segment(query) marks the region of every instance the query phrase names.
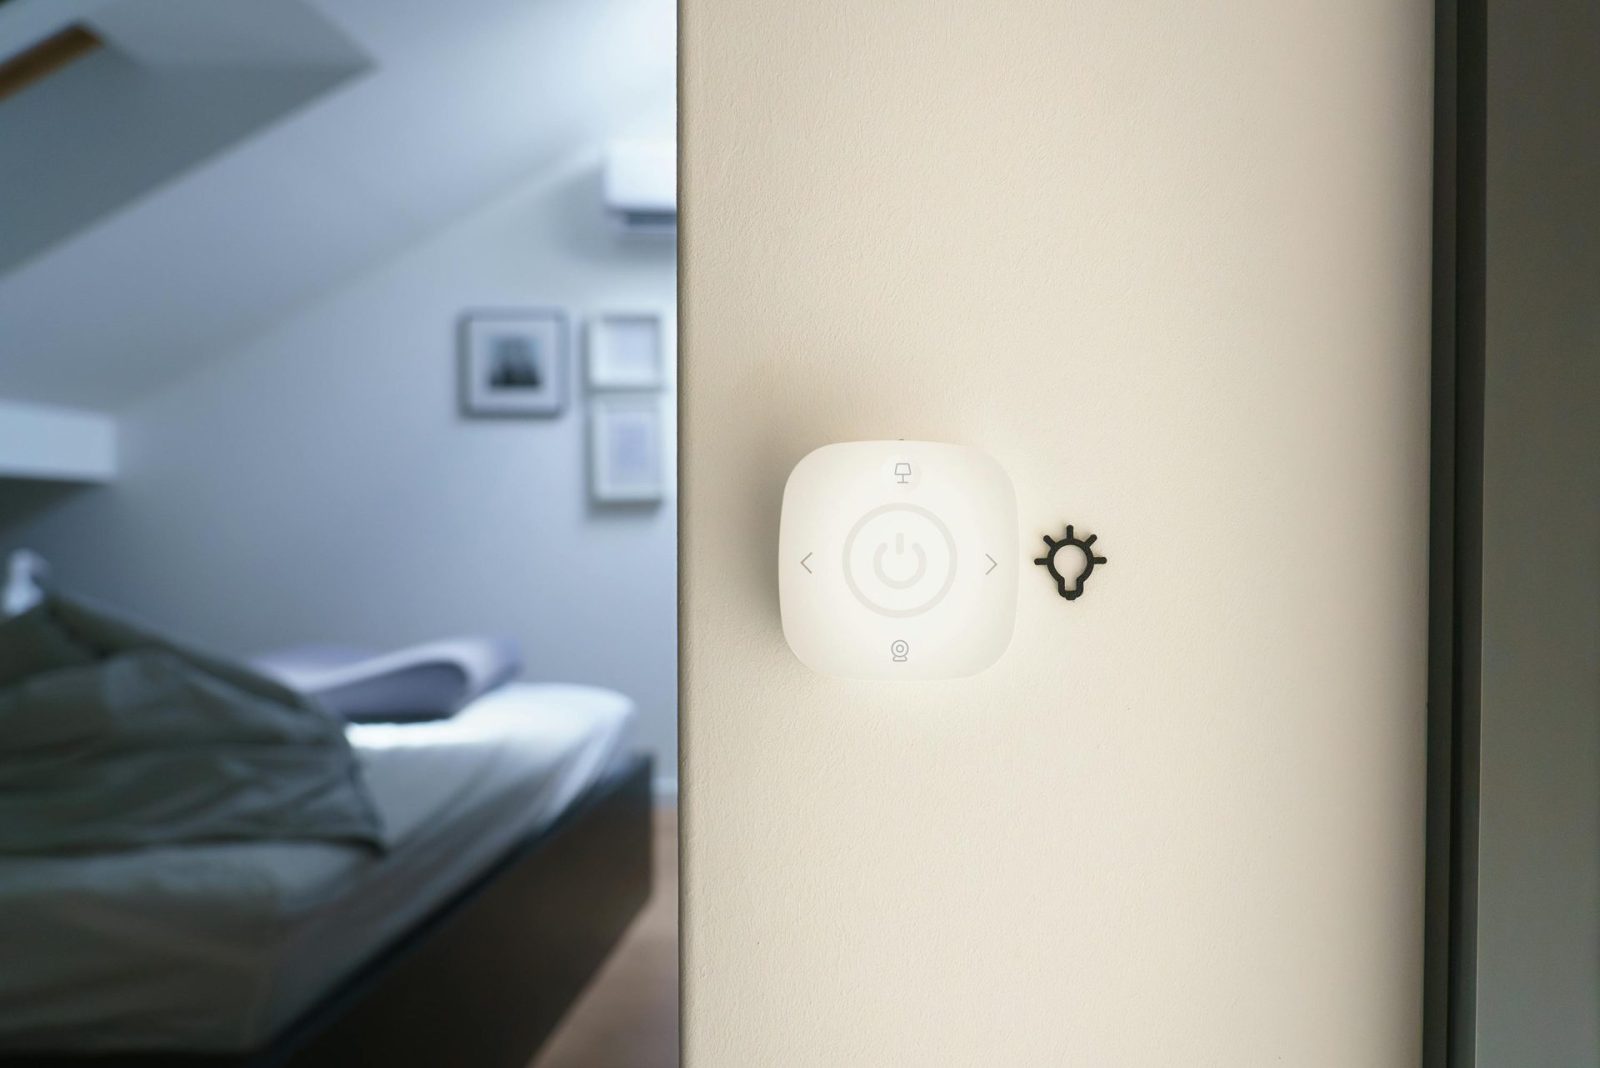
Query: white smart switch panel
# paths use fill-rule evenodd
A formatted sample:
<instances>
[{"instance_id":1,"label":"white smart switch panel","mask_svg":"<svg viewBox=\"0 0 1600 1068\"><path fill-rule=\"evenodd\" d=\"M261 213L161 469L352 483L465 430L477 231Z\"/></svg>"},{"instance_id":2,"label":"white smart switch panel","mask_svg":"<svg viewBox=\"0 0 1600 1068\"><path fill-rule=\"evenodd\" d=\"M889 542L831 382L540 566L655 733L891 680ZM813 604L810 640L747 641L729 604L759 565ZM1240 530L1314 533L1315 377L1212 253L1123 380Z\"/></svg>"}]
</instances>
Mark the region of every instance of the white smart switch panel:
<instances>
[{"instance_id":1,"label":"white smart switch panel","mask_svg":"<svg viewBox=\"0 0 1600 1068\"><path fill-rule=\"evenodd\" d=\"M876 441L833 444L814 450L794 468L785 487L780 530L780 599L784 636L799 659L817 672L835 676L878 679L937 679L971 675L993 664L1009 645L1015 617L1018 542L1015 494L1008 476L995 460L975 448L930 442Z\"/></svg>"}]
</instances>

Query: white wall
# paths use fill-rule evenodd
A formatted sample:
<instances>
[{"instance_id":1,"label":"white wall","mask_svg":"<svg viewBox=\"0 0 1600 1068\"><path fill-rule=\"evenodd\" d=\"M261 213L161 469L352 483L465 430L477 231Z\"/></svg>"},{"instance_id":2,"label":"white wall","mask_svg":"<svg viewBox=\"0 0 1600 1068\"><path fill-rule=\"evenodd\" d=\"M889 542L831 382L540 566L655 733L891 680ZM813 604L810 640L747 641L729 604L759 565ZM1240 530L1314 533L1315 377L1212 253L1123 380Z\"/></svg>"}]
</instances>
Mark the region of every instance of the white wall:
<instances>
[{"instance_id":1,"label":"white wall","mask_svg":"<svg viewBox=\"0 0 1600 1068\"><path fill-rule=\"evenodd\" d=\"M1477 1064L1482 1068L1553 1068L1600 1064L1600 483L1600 192L1600 78L1594 66L1600 8L1584 0L1526 6L1499 0L1489 5L1489 46L1483 635L1477 909Z\"/></svg>"},{"instance_id":2,"label":"white wall","mask_svg":"<svg viewBox=\"0 0 1600 1068\"><path fill-rule=\"evenodd\" d=\"M1414 1066L1420 1051L1432 5L1414 0L1211 4L1037 0L968 4L687 0L683 7L683 530L686 1062L698 1068L792 1065L1394 1066ZM1022 553L1067 521L1098 534L1109 561L1081 601L1061 601L1044 570L1025 566L1013 646L993 669L954 683L865 684L813 676L784 647L776 601L777 527L783 479L805 452L828 441L905 436L979 445L1008 468L1020 496Z\"/></svg>"},{"instance_id":3,"label":"white wall","mask_svg":"<svg viewBox=\"0 0 1600 1068\"><path fill-rule=\"evenodd\" d=\"M460 632L504 633L521 640L531 678L592 682L625 691L642 706L641 741L657 755L662 776L674 775L676 684L676 526L672 501L653 509L597 509L586 499L584 394L560 420L466 420L458 413L456 319L464 309L564 305L576 314L603 308L674 308L676 264L672 242L624 242L602 219L595 157L585 156L549 171L150 397L121 412L122 472L115 486L72 496L0 534L0 545L28 544L51 559L61 582L134 609L155 621L233 653L317 640L384 647ZM663 395L671 425L672 393Z\"/></svg>"}]
</instances>

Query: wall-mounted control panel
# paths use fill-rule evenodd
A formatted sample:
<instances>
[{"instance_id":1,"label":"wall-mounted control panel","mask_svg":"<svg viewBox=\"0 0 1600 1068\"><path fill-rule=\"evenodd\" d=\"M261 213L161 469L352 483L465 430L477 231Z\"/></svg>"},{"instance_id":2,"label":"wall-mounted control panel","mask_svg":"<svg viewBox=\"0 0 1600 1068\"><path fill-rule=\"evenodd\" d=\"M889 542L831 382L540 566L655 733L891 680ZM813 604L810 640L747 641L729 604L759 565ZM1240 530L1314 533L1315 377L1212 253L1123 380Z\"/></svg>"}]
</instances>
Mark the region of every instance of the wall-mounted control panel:
<instances>
[{"instance_id":1,"label":"wall-mounted control panel","mask_svg":"<svg viewBox=\"0 0 1600 1068\"><path fill-rule=\"evenodd\" d=\"M832 444L813 451L794 468L784 489L779 548L779 582L783 630L798 659L820 673L851 678L934 679L971 675L993 664L1009 645L1015 618L1018 542L1016 497L1008 476L995 460L975 448L927 442L874 441Z\"/></svg>"}]
</instances>

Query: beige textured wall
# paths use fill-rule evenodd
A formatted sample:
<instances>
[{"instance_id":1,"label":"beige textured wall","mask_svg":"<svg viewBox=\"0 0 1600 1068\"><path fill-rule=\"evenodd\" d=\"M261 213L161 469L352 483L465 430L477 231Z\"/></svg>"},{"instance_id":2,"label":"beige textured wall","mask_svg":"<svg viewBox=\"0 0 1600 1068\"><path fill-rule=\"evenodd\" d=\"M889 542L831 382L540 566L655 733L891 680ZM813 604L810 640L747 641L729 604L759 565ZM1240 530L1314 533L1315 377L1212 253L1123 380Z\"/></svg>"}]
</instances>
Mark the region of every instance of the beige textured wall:
<instances>
[{"instance_id":1,"label":"beige textured wall","mask_svg":"<svg viewBox=\"0 0 1600 1068\"><path fill-rule=\"evenodd\" d=\"M783 1065L1398 1066L1416 1062L1420 1012L1431 5L1417 0L1186 3L683 0L683 521L686 1041L689 1068ZM978 444L1007 466L1018 490L1024 549L1067 520L1096 533L1109 560L1082 601L1060 601L1042 569L1024 568L1016 639L1000 664L973 679L935 684L869 684L816 677L791 657L780 633L775 579L779 497L790 465L823 442L898 436Z\"/></svg>"}]
</instances>

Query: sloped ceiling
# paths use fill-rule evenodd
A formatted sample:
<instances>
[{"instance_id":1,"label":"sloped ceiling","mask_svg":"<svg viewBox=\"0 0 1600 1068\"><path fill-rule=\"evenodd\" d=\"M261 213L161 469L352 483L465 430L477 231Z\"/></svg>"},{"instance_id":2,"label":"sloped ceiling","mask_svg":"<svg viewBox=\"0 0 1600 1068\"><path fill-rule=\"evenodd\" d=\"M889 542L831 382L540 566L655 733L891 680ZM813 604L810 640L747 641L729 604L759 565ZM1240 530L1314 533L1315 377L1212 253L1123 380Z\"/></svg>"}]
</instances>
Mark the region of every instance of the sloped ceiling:
<instances>
[{"instance_id":1,"label":"sloped ceiling","mask_svg":"<svg viewBox=\"0 0 1600 1068\"><path fill-rule=\"evenodd\" d=\"M363 72L367 59L333 27L298 0L259 4L248 0L120 0L71 25L76 40L100 42L50 74L0 101L0 196L0 275L94 224L107 215Z\"/></svg>"},{"instance_id":2,"label":"sloped ceiling","mask_svg":"<svg viewBox=\"0 0 1600 1068\"><path fill-rule=\"evenodd\" d=\"M0 276L0 397L113 411L222 352L292 309L565 154L627 130L631 115L670 110L675 65L673 0L297 0L344 36L368 66L253 135L207 158ZM0 7L0 17L21 10L37 20L38 6L15 0ZM9 24L0 18L0 53L29 43L5 38ZM119 18L129 5L160 5L173 0L119 0Z\"/></svg>"}]
</instances>

